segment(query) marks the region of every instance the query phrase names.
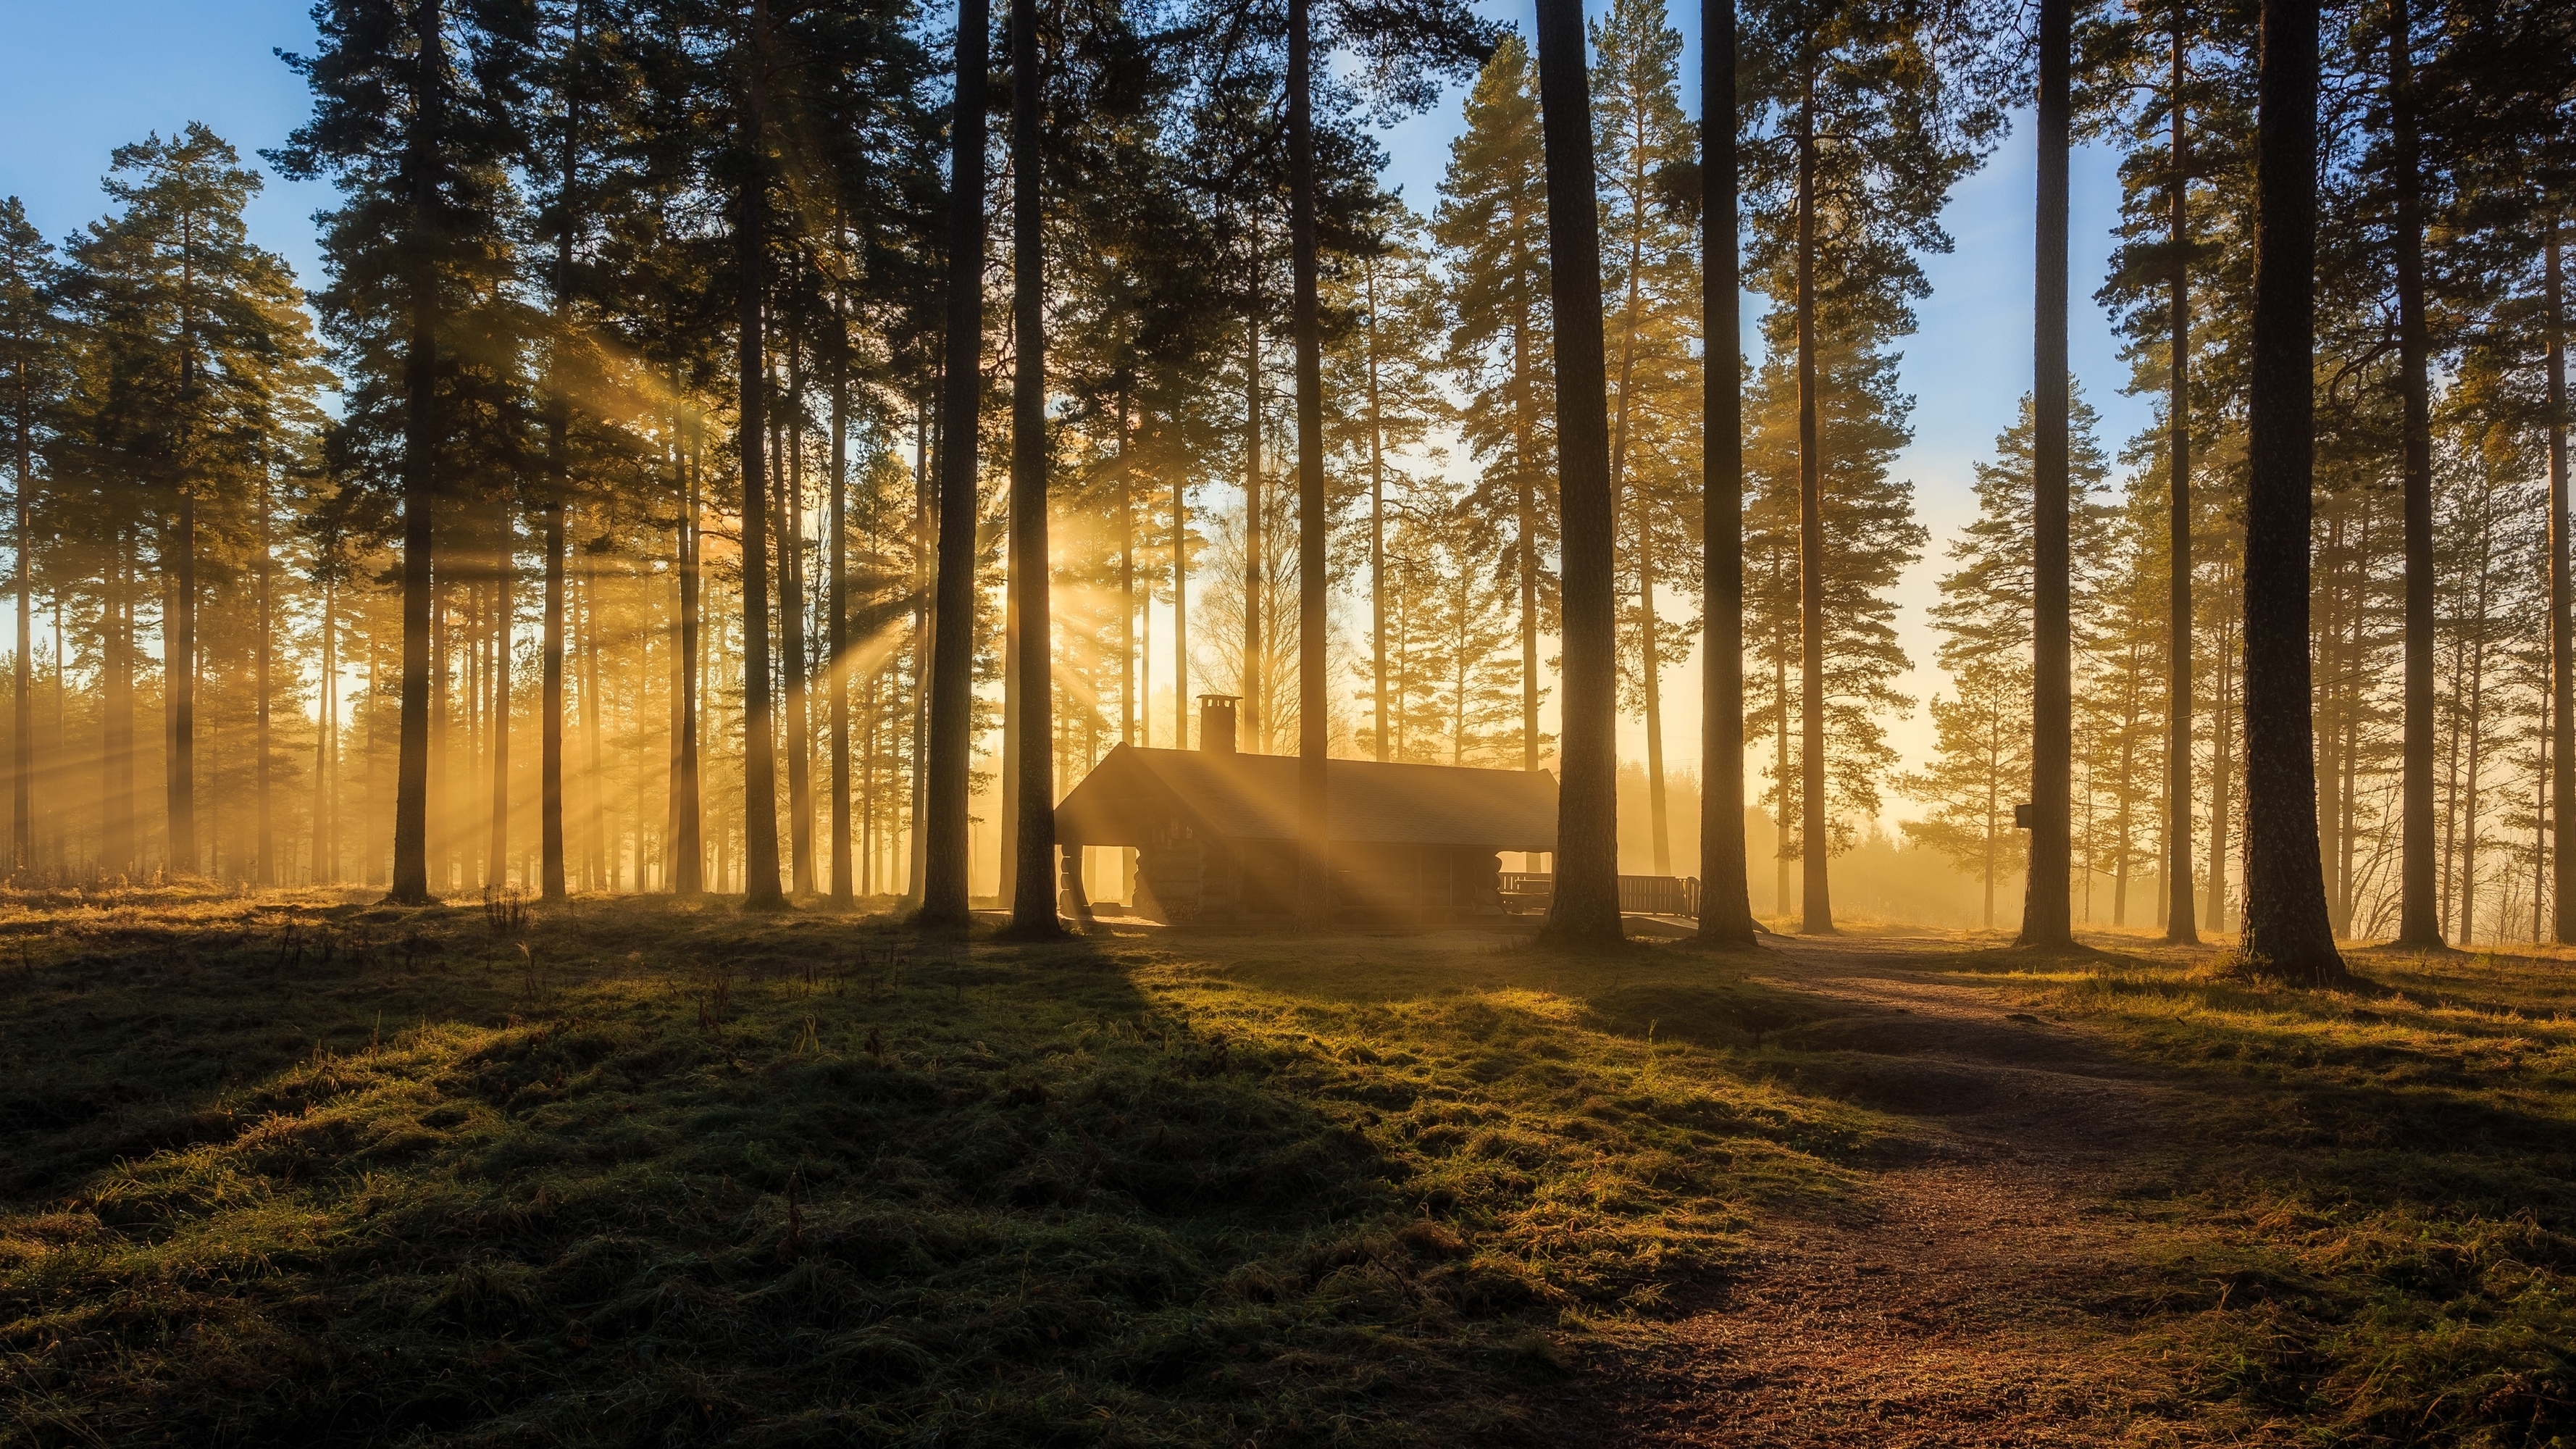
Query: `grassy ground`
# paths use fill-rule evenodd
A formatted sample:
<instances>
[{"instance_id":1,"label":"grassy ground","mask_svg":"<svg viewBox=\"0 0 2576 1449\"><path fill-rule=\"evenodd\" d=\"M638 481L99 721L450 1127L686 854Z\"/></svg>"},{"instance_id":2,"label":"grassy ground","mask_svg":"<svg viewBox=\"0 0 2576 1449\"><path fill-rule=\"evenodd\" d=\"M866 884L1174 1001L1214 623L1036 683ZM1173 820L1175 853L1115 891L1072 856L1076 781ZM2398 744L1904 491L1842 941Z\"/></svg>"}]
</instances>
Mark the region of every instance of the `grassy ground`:
<instances>
[{"instance_id":1,"label":"grassy ground","mask_svg":"<svg viewBox=\"0 0 2576 1449\"><path fill-rule=\"evenodd\" d=\"M1605 966L1489 938L1154 943L1131 935L1048 949L923 944L885 922L805 913L774 922L650 901L579 903L565 910L404 912L322 897L132 896L12 901L0 932L0 1442L1462 1443L1526 1425L1529 1394L1578 1369L1589 1316L1651 1311L1668 1282L1722 1262L1750 1213L1839 1191L1872 1133L1866 1113L1750 1081L1728 1054L1790 1008L1706 961L1662 950Z\"/></svg>"},{"instance_id":2,"label":"grassy ground","mask_svg":"<svg viewBox=\"0 0 2576 1449\"><path fill-rule=\"evenodd\" d=\"M2189 1393L2223 1406L2247 1439L2296 1443L2558 1445L2576 1442L2576 954L2557 948L2425 954L2354 950L2350 990L2311 993L2232 978L2215 952L2176 952L2104 935L2102 956L2063 971L2034 971L2005 952L1962 965L2015 972L2009 990L2031 1009L2100 1029L2124 1058L2179 1089L2175 1132L2193 1147L2173 1161L2145 1165L2119 1206L2135 1215L2152 1271L2126 1309L2141 1319L2141 1348L2167 1354Z\"/></svg>"},{"instance_id":3,"label":"grassy ground","mask_svg":"<svg viewBox=\"0 0 2576 1449\"><path fill-rule=\"evenodd\" d=\"M1801 989L1773 955L1707 957L1665 944L1582 958L1487 935L1281 939L1116 933L1048 949L920 941L886 920L803 912L771 921L651 899L407 912L321 895L0 897L0 1445L127 1443L744 1444L1459 1444L1568 1436L1567 1405L1622 1392L1615 1347L1685 1320L1769 1224L1868 1215L1940 1120L1905 1087L1959 1073L1857 1052L1832 997ZM2348 994L2277 991L2121 937L2084 960L2037 961L1954 936L1890 955L1902 969L2076 1031L2170 1099L2177 1151L2137 1162L2099 1195L2136 1259L2091 1288L2080 1310L2125 1355L2161 1366L2202 1441L2549 1445L2576 1434L2576 1191L2576 958L2358 958L2371 983Z\"/></svg>"}]
</instances>

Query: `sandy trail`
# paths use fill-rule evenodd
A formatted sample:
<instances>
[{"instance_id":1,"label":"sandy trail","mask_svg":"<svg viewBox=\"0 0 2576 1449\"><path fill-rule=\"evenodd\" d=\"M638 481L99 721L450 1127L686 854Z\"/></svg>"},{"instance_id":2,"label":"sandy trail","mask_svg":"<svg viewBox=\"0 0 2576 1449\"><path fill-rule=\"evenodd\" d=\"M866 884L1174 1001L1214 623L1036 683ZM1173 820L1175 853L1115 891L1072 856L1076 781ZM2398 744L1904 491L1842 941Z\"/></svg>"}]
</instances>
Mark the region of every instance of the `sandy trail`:
<instances>
[{"instance_id":1,"label":"sandy trail","mask_svg":"<svg viewBox=\"0 0 2576 1449\"><path fill-rule=\"evenodd\" d=\"M1756 978L1851 1013L1801 1030L1851 1072L1856 1094L1905 1124L1860 1201L1836 1221L1765 1221L1741 1266L1652 1333L1622 1334L1565 1422L1569 1438L1599 1443L1734 1446L2190 1443L2189 1411L2155 1367L2117 1349L2122 1326L2098 1307L2130 1258L2132 1229L2095 1209L2113 1174L2161 1153L2159 1102L2171 1089L2117 1061L2083 1030L2022 1015L1987 988L1937 975L1938 958L1964 949L1955 939L1768 939L1774 961Z\"/></svg>"}]
</instances>

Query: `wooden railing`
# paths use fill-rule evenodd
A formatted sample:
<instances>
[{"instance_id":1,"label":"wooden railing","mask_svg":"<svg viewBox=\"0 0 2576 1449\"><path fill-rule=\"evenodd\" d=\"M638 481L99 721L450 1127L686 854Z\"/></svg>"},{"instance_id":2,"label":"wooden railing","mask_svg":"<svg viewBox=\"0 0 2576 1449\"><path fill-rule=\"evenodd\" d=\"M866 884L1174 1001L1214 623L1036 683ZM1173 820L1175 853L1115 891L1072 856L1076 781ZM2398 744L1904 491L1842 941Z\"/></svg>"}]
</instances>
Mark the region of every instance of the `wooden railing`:
<instances>
[{"instance_id":1,"label":"wooden railing","mask_svg":"<svg viewBox=\"0 0 2576 1449\"><path fill-rule=\"evenodd\" d=\"M1698 916L1701 885L1696 877L1624 875L1619 878L1620 908L1625 913L1694 917ZM1553 897L1554 877L1550 872L1504 872L1500 874L1500 892L1507 910L1517 913L1545 912Z\"/></svg>"}]
</instances>

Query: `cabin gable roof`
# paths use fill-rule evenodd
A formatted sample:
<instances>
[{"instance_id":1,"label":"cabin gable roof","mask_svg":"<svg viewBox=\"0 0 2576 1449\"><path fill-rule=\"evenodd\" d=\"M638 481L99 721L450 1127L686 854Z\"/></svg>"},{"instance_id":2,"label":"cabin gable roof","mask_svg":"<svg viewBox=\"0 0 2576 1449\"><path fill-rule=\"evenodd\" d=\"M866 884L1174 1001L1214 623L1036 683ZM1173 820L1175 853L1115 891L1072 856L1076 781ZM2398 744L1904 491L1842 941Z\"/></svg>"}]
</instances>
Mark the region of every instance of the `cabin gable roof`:
<instances>
[{"instance_id":1,"label":"cabin gable roof","mask_svg":"<svg viewBox=\"0 0 2576 1449\"><path fill-rule=\"evenodd\" d=\"M1204 835L1225 839L1288 841L1296 838L1299 760L1288 756L1140 748L1117 745L1056 809L1058 835L1068 843L1134 844L1160 824L1177 817ZM1326 762L1329 840L1337 844L1392 844L1477 847L1501 851L1549 851L1555 848L1557 784L1547 773L1332 759Z\"/></svg>"}]
</instances>

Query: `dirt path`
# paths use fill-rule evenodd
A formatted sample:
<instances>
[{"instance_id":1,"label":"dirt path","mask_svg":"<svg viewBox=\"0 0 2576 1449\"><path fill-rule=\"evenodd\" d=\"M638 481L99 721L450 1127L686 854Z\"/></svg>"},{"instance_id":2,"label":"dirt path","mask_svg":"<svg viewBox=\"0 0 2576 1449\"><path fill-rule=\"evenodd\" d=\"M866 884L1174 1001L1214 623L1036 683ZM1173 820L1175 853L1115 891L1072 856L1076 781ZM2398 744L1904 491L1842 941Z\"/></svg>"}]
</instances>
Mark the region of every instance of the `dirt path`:
<instances>
[{"instance_id":1,"label":"dirt path","mask_svg":"<svg viewBox=\"0 0 2576 1449\"><path fill-rule=\"evenodd\" d=\"M1780 940L1766 984L1825 1000L1848 1014L1798 1030L1802 1047L1825 1054L1848 1091L1905 1123L1860 1203L1838 1221L1765 1222L1743 1267L1652 1334L1619 1335L1576 1436L1602 1443L1725 1446L2191 1443L2188 1410L2154 1367L2115 1349L2121 1326L2098 1308L2132 1252L2126 1227L2091 1209L2114 1173L2160 1153L2157 1105L2168 1089L2123 1067L2083 1031L2020 1014L1996 992L1924 969L1961 948L1954 940L1892 939Z\"/></svg>"}]
</instances>

